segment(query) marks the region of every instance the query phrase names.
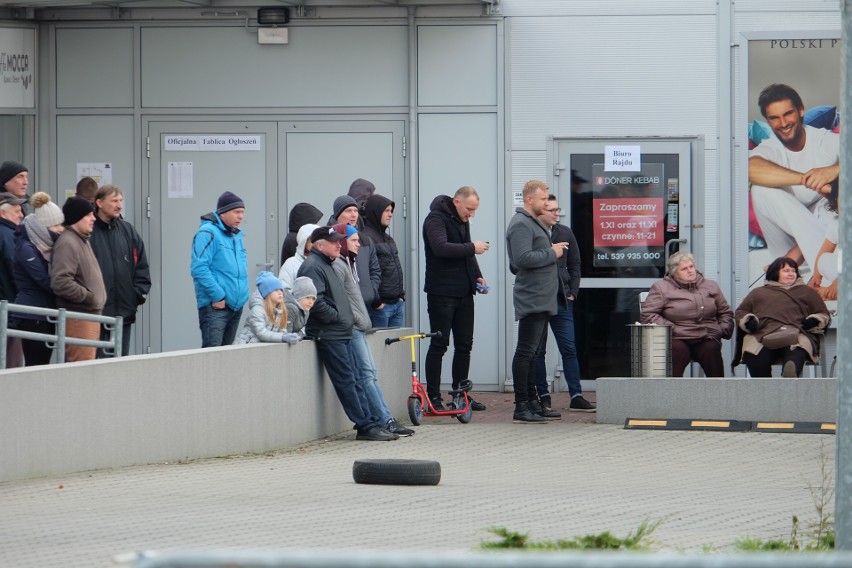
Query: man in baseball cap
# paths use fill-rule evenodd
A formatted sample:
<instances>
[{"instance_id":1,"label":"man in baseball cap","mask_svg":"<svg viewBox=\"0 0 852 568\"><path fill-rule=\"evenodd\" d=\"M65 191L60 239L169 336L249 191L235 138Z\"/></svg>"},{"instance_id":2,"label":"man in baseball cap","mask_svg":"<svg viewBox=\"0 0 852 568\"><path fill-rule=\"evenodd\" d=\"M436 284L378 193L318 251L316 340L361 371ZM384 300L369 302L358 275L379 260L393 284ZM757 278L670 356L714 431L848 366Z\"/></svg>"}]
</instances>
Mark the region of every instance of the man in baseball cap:
<instances>
[{"instance_id":1,"label":"man in baseball cap","mask_svg":"<svg viewBox=\"0 0 852 568\"><path fill-rule=\"evenodd\" d=\"M317 291L317 298L312 308L305 328L307 337L315 339L318 356L327 372L345 412L357 429L357 440L382 441L396 440L399 436L386 430L382 425L369 417L369 412L361 406L356 386L354 367L350 346L355 320L349 298L343 283L331 265L340 256L341 240L346 238L331 227L319 227L311 233L313 247L298 271L298 277L306 276L312 280Z\"/></svg>"}]
</instances>

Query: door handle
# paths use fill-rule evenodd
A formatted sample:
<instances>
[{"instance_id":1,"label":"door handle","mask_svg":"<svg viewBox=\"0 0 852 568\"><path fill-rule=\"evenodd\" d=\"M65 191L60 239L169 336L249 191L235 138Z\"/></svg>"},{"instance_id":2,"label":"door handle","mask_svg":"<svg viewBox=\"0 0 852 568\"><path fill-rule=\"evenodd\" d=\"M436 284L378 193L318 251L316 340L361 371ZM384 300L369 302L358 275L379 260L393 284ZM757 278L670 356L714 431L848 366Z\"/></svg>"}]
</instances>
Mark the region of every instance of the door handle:
<instances>
[{"instance_id":1,"label":"door handle","mask_svg":"<svg viewBox=\"0 0 852 568\"><path fill-rule=\"evenodd\" d=\"M688 239L682 238L680 239L671 239L665 243L665 270L668 270L668 261L671 254L672 245L677 244L683 243L684 244L688 243Z\"/></svg>"},{"instance_id":2,"label":"door handle","mask_svg":"<svg viewBox=\"0 0 852 568\"><path fill-rule=\"evenodd\" d=\"M273 264L272 260L264 263L257 263L255 264L256 268L265 268L271 272L273 268Z\"/></svg>"}]
</instances>

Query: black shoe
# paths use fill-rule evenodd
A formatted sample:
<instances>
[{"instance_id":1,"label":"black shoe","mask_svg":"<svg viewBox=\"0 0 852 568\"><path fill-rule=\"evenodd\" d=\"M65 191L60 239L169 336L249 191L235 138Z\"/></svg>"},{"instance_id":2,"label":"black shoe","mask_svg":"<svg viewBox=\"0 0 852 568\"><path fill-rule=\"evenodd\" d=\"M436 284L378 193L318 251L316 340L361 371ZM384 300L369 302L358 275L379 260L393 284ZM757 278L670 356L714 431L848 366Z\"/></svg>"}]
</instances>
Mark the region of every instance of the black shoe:
<instances>
[{"instance_id":1,"label":"black shoe","mask_svg":"<svg viewBox=\"0 0 852 568\"><path fill-rule=\"evenodd\" d=\"M528 403L528 407L531 412L538 415L543 417L548 420L558 420L562 417L561 413L554 411L548 407L543 406L540 402L536 400Z\"/></svg>"},{"instance_id":2,"label":"black shoe","mask_svg":"<svg viewBox=\"0 0 852 568\"><path fill-rule=\"evenodd\" d=\"M596 412L596 406L588 401L580 395L571 399L569 407L569 412L581 412L592 413Z\"/></svg>"},{"instance_id":3,"label":"black shoe","mask_svg":"<svg viewBox=\"0 0 852 568\"><path fill-rule=\"evenodd\" d=\"M399 434L392 433L378 426L372 426L358 432L356 436L356 440L375 441L389 441L396 440L399 438Z\"/></svg>"},{"instance_id":4,"label":"black shoe","mask_svg":"<svg viewBox=\"0 0 852 568\"><path fill-rule=\"evenodd\" d=\"M513 423L526 424L524 423L532 424L536 423L540 424L544 424L548 422L547 419L532 412L530 410L527 403L516 403L516 407L513 416Z\"/></svg>"},{"instance_id":5,"label":"black shoe","mask_svg":"<svg viewBox=\"0 0 852 568\"><path fill-rule=\"evenodd\" d=\"M430 399L431 406L436 410L438 411L442 411L446 410L440 397L437 397Z\"/></svg>"},{"instance_id":6,"label":"black shoe","mask_svg":"<svg viewBox=\"0 0 852 568\"><path fill-rule=\"evenodd\" d=\"M476 401L468 395L468 399L471 410L476 411L486 411L486 405L480 402Z\"/></svg>"},{"instance_id":7,"label":"black shoe","mask_svg":"<svg viewBox=\"0 0 852 568\"><path fill-rule=\"evenodd\" d=\"M415 431L412 429L407 428L398 423L395 418L391 418L387 423L385 427L386 430L391 433L396 434L401 437L414 435Z\"/></svg>"}]
</instances>

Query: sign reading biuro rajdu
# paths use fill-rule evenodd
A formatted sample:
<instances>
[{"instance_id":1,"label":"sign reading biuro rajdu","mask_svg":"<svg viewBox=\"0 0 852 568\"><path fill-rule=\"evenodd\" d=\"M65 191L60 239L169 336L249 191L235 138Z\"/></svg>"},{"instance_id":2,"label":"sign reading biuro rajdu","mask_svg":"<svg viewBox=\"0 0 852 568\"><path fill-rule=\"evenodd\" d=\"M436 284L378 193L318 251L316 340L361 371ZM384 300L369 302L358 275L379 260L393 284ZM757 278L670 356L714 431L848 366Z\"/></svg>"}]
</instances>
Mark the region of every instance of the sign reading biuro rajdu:
<instances>
[{"instance_id":1,"label":"sign reading biuro rajdu","mask_svg":"<svg viewBox=\"0 0 852 568\"><path fill-rule=\"evenodd\" d=\"M640 146L622 146L605 146L605 171L610 172L624 171L633 172L641 171L641 159Z\"/></svg>"},{"instance_id":2,"label":"sign reading biuro rajdu","mask_svg":"<svg viewBox=\"0 0 852 568\"><path fill-rule=\"evenodd\" d=\"M35 101L33 80L35 76L35 29L0 27L0 108L34 108Z\"/></svg>"},{"instance_id":3,"label":"sign reading biuro rajdu","mask_svg":"<svg viewBox=\"0 0 852 568\"><path fill-rule=\"evenodd\" d=\"M221 151L225 152L240 151L261 151L261 136L257 135L165 135L164 140L164 151Z\"/></svg>"}]
</instances>

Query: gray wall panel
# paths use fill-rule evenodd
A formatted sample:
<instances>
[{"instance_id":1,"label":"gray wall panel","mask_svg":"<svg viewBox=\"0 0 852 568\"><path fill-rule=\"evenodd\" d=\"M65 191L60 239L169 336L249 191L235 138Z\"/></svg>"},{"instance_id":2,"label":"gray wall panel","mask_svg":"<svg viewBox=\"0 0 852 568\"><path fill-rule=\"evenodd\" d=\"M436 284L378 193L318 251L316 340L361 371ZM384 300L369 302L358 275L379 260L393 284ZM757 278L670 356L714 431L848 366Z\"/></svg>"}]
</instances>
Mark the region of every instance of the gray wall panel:
<instances>
[{"instance_id":1,"label":"gray wall panel","mask_svg":"<svg viewBox=\"0 0 852 568\"><path fill-rule=\"evenodd\" d=\"M110 108L133 107L134 70L133 65L133 28L63 28L56 31L56 99L58 108L80 107L93 108Z\"/></svg>"},{"instance_id":2,"label":"gray wall panel","mask_svg":"<svg viewBox=\"0 0 852 568\"><path fill-rule=\"evenodd\" d=\"M132 116L119 116L98 115L94 116L57 116L57 157L56 184L59 194L59 204L64 203L66 191L74 189L77 183L76 172L76 163L110 163L112 167L113 183L124 191L125 218L135 224L138 220L134 218L134 204L138 196L134 186L134 129Z\"/></svg>"},{"instance_id":3,"label":"gray wall panel","mask_svg":"<svg viewBox=\"0 0 852 568\"><path fill-rule=\"evenodd\" d=\"M318 27L290 27L290 43L286 45L258 45L256 36L242 27L198 28L147 27L142 29L142 106L146 108L159 107L363 107L407 106L407 30L405 26L324 26Z\"/></svg>"},{"instance_id":4,"label":"gray wall panel","mask_svg":"<svg viewBox=\"0 0 852 568\"><path fill-rule=\"evenodd\" d=\"M502 239L504 225L498 218L498 171L496 145L498 128L496 113L476 114L426 114L419 117L419 204L418 234L422 234L423 221L430 210L430 204L436 196L443 194L452 196L459 187L466 185L475 187L480 196L480 204L475 217L470 223L472 240L490 241L492 248L477 258L482 273L492 290L488 295L477 295L475 299L476 318L470 377L477 389L491 390L499 384L500 377L504 376L495 349L502 335L502 312L498 306L502 293L498 265L499 255L505 255ZM452 346L443 359L442 383L449 384L451 379ZM421 303L420 317L421 329L428 329L427 305L424 297ZM421 275L425 272L425 257L422 248L419 255ZM429 342L421 342L421 352L424 357ZM418 292L424 286L421 281Z\"/></svg>"},{"instance_id":5,"label":"gray wall panel","mask_svg":"<svg viewBox=\"0 0 852 568\"><path fill-rule=\"evenodd\" d=\"M497 38L496 25L477 26L418 26L418 105L425 106L452 105L456 106L497 105Z\"/></svg>"}]
</instances>

